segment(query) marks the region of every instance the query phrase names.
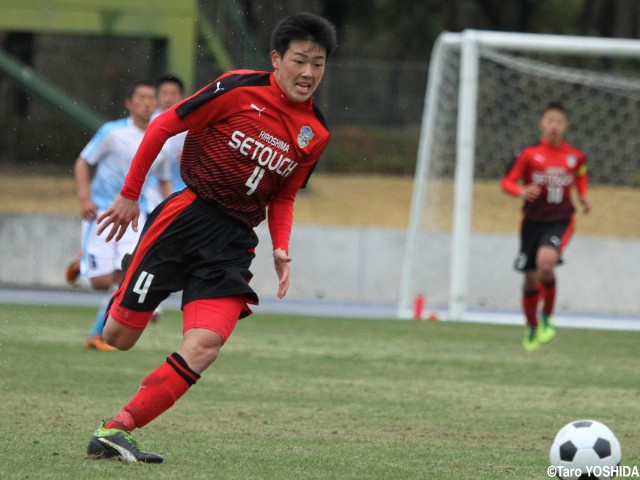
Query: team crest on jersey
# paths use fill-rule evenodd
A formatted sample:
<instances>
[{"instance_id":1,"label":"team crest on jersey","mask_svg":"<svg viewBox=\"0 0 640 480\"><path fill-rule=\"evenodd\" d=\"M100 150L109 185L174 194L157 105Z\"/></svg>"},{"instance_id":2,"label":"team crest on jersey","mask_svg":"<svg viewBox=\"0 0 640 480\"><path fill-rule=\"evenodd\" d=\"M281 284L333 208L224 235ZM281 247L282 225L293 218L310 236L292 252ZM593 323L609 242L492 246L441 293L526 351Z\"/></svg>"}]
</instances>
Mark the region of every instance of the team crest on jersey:
<instances>
[{"instance_id":1,"label":"team crest on jersey","mask_svg":"<svg viewBox=\"0 0 640 480\"><path fill-rule=\"evenodd\" d=\"M568 168L574 168L577 164L577 157L574 155L568 155L566 160Z\"/></svg>"},{"instance_id":2,"label":"team crest on jersey","mask_svg":"<svg viewBox=\"0 0 640 480\"><path fill-rule=\"evenodd\" d=\"M312 129L308 126L303 126L301 129L299 134L297 138L298 144L300 148L304 148L309 145L310 141L314 136Z\"/></svg>"}]
</instances>

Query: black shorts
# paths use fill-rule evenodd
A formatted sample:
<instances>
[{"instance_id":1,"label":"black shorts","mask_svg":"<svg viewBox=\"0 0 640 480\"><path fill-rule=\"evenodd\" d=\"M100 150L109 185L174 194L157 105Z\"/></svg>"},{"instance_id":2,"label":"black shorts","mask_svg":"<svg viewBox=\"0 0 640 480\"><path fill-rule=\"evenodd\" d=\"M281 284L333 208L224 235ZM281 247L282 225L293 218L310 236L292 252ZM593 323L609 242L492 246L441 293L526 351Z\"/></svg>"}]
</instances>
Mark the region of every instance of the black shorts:
<instances>
[{"instance_id":1,"label":"black shorts","mask_svg":"<svg viewBox=\"0 0 640 480\"><path fill-rule=\"evenodd\" d=\"M135 312L152 312L173 292L182 291L182 307L193 300L236 296L243 296L248 304L258 304L258 296L248 284L253 276L249 269L259 240L252 228L222 213L213 205L199 198L191 190L187 189L171 196L155 209L148 219L125 272L123 282L114 295L120 306Z\"/></svg>"},{"instance_id":2,"label":"black shorts","mask_svg":"<svg viewBox=\"0 0 640 480\"><path fill-rule=\"evenodd\" d=\"M557 249L560 255L558 264L562 263L562 254L573 233L574 225L573 216L571 219L546 222L537 222L525 220L522 221L520 236L520 251L515 263L514 268L519 271L528 271L536 269L536 258L538 250L541 246L551 246Z\"/></svg>"}]
</instances>

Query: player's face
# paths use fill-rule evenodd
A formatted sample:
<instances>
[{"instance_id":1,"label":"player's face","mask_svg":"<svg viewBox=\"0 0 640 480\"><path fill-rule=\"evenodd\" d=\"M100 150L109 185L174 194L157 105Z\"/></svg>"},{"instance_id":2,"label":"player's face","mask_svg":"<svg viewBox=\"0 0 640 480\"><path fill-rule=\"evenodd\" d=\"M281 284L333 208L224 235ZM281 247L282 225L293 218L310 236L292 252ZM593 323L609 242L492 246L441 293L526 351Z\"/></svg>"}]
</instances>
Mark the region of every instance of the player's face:
<instances>
[{"instance_id":1,"label":"player's face","mask_svg":"<svg viewBox=\"0 0 640 480\"><path fill-rule=\"evenodd\" d=\"M294 40L290 42L289 47L282 57L274 50L271 54L272 64L274 68L276 81L287 97L294 102L302 102L308 100L316 90L324 73L326 61L326 49L314 42Z\"/></svg>"},{"instance_id":2,"label":"player's face","mask_svg":"<svg viewBox=\"0 0 640 480\"><path fill-rule=\"evenodd\" d=\"M548 142L548 143L555 144L562 142L569 126L568 120L566 114L560 110L550 109L545 112L540 120L539 125L541 130L542 138Z\"/></svg>"},{"instance_id":3,"label":"player's face","mask_svg":"<svg viewBox=\"0 0 640 480\"><path fill-rule=\"evenodd\" d=\"M166 82L161 84L158 88L158 108L163 111L171 107L182 99L183 94L180 88L176 83L172 82Z\"/></svg>"},{"instance_id":4,"label":"player's face","mask_svg":"<svg viewBox=\"0 0 640 480\"><path fill-rule=\"evenodd\" d=\"M125 100L125 106L135 121L148 122L157 107L156 94L155 88L144 85L140 85L135 90L131 98Z\"/></svg>"}]
</instances>

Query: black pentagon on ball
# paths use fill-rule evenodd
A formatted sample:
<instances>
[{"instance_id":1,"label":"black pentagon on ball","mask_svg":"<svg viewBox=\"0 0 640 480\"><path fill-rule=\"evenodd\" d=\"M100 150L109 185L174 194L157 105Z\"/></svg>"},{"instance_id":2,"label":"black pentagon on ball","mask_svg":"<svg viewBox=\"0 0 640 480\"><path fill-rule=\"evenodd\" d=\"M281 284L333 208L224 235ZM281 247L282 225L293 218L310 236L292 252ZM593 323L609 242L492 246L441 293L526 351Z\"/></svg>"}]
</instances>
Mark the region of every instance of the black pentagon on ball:
<instances>
[{"instance_id":1,"label":"black pentagon on ball","mask_svg":"<svg viewBox=\"0 0 640 480\"><path fill-rule=\"evenodd\" d=\"M607 440L602 438L598 438L593 447L594 450L598 456L602 459L611 456L611 443Z\"/></svg>"},{"instance_id":2,"label":"black pentagon on ball","mask_svg":"<svg viewBox=\"0 0 640 480\"><path fill-rule=\"evenodd\" d=\"M560 459L564 461L570 462L574 459L577 449L575 445L570 441L567 441L561 445L559 449L560 455Z\"/></svg>"},{"instance_id":3,"label":"black pentagon on ball","mask_svg":"<svg viewBox=\"0 0 640 480\"><path fill-rule=\"evenodd\" d=\"M588 420L580 420L582 421L577 421L572 424L574 427L575 428L584 428L589 427L591 426L593 422Z\"/></svg>"}]
</instances>

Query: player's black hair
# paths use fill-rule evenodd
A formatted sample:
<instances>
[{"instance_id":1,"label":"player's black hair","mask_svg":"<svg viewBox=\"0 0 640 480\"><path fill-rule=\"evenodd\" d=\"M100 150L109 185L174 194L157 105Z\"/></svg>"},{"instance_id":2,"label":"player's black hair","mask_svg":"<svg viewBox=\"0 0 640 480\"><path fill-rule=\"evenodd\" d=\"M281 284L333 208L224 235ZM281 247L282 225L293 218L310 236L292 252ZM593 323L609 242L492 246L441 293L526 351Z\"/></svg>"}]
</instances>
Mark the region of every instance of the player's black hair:
<instances>
[{"instance_id":1,"label":"player's black hair","mask_svg":"<svg viewBox=\"0 0 640 480\"><path fill-rule=\"evenodd\" d=\"M284 54L289 47L290 42L297 40L314 42L324 47L328 58L337 49L337 35L335 27L330 21L320 16L306 12L289 16L282 19L276 26L271 35L270 47L272 51L275 50L280 56L284 56Z\"/></svg>"},{"instance_id":2,"label":"player's black hair","mask_svg":"<svg viewBox=\"0 0 640 480\"><path fill-rule=\"evenodd\" d=\"M566 115L567 115L567 111L563 104L559 101L550 101L545 107L542 112L542 114L543 114L550 110L556 110L562 112Z\"/></svg>"},{"instance_id":3,"label":"player's black hair","mask_svg":"<svg viewBox=\"0 0 640 480\"><path fill-rule=\"evenodd\" d=\"M146 80L139 80L130 84L127 88L125 92L125 97L130 100L133 96L137 88L141 86L146 86L156 89L155 85L151 82Z\"/></svg>"},{"instance_id":4,"label":"player's black hair","mask_svg":"<svg viewBox=\"0 0 640 480\"><path fill-rule=\"evenodd\" d=\"M156 80L155 85L157 89L162 85L166 83L172 83L177 84L181 92L184 92L184 87L183 83L180 78L174 75L170 74L166 74L161 76Z\"/></svg>"}]
</instances>

